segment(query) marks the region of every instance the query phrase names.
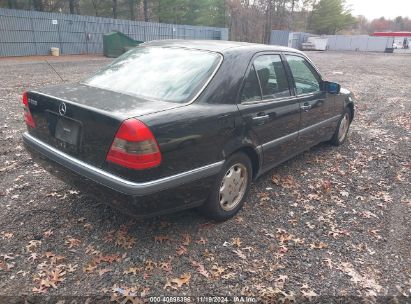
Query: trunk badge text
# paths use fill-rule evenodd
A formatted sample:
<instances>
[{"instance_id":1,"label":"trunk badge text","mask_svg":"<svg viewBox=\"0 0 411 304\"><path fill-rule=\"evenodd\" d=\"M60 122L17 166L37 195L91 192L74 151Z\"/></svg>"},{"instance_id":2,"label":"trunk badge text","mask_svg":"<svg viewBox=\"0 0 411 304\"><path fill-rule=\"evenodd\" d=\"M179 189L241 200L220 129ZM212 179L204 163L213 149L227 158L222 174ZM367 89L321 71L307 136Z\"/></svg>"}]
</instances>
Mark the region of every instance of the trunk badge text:
<instances>
[{"instance_id":1,"label":"trunk badge text","mask_svg":"<svg viewBox=\"0 0 411 304\"><path fill-rule=\"evenodd\" d=\"M62 116L64 116L66 112L66 104L63 102L61 102L59 106L59 114Z\"/></svg>"},{"instance_id":2,"label":"trunk badge text","mask_svg":"<svg viewBox=\"0 0 411 304\"><path fill-rule=\"evenodd\" d=\"M35 106L37 106L37 101L30 98L28 100L29 103Z\"/></svg>"}]
</instances>

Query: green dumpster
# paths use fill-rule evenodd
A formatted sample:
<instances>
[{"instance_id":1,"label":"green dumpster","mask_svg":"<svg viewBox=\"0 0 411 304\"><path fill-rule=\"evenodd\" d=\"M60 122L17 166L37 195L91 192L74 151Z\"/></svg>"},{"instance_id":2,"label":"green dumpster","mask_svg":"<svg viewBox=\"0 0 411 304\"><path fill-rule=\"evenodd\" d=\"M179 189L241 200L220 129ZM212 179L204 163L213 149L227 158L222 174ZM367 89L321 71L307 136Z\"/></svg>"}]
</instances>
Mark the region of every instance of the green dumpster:
<instances>
[{"instance_id":1,"label":"green dumpster","mask_svg":"<svg viewBox=\"0 0 411 304\"><path fill-rule=\"evenodd\" d=\"M144 42L142 41L138 41L131 38L123 33L114 31L114 32L107 33L103 35L103 45L104 55L107 57L117 57L121 55L127 51Z\"/></svg>"}]
</instances>

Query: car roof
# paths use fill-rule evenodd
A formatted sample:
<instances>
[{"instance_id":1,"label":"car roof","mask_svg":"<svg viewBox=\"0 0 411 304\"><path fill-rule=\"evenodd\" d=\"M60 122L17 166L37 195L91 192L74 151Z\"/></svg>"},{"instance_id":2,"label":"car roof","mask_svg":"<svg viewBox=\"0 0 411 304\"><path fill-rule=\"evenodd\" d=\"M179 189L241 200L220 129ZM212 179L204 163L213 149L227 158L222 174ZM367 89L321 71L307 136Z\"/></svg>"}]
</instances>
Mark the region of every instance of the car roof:
<instances>
[{"instance_id":1,"label":"car roof","mask_svg":"<svg viewBox=\"0 0 411 304\"><path fill-rule=\"evenodd\" d=\"M213 40L178 40L171 39L167 40L156 40L145 43L141 45L148 46L171 47L177 47L210 51L215 52L225 53L234 51L247 52L259 52L268 51L287 52L302 53L298 50L281 46L242 42L233 41Z\"/></svg>"}]
</instances>

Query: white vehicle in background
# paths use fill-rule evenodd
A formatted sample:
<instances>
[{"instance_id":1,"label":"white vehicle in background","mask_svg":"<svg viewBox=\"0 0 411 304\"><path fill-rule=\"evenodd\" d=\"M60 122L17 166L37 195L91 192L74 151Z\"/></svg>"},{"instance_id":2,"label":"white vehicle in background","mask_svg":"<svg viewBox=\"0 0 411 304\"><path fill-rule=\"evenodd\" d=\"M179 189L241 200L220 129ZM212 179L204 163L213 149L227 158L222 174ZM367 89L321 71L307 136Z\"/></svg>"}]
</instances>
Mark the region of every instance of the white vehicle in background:
<instances>
[{"instance_id":1,"label":"white vehicle in background","mask_svg":"<svg viewBox=\"0 0 411 304\"><path fill-rule=\"evenodd\" d=\"M392 47L395 49L401 49L402 48L402 44L397 42L394 42Z\"/></svg>"}]
</instances>

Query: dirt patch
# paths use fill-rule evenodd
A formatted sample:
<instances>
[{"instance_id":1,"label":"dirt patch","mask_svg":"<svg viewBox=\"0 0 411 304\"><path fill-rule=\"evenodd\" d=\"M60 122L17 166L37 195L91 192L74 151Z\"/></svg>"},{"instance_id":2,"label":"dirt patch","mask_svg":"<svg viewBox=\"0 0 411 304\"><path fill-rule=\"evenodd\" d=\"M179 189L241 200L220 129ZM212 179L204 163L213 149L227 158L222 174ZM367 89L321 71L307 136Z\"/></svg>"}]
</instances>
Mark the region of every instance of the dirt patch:
<instances>
[{"instance_id":1,"label":"dirt patch","mask_svg":"<svg viewBox=\"0 0 411 304\"><path fill-rule=\"evenodd\" d=\"M11 302L11 296L31 296L34 303L46 301L42 293L59 299L69 295L87 298L106 297L121 300L127 296L198 295L256 296L267 301L315 299L319 302L340 297L358 302L360 296L384 302L390 297L400 302L410 301L411 275L411 231L410 160L411 80L409 69L411 56L397 54L327 53L308 53L327 79L336 81L353 91L358 101L354 120L347 143L338 148L322 144L276 168L255 182L245 208L232 220L219 224L207 222L192 210L143 221L136 221L73 189L48 174L35 164L23 149L21 136L25 129L22 117L21 93L25 90L61 83L60 79L43 59L0 59L0 71L0 223L0 299ZM110 61L101 57L92 58L72 56L68 58L53 58L52 65L65 81L72 82L82 79Z\"/></svg>"}]
</instances>

